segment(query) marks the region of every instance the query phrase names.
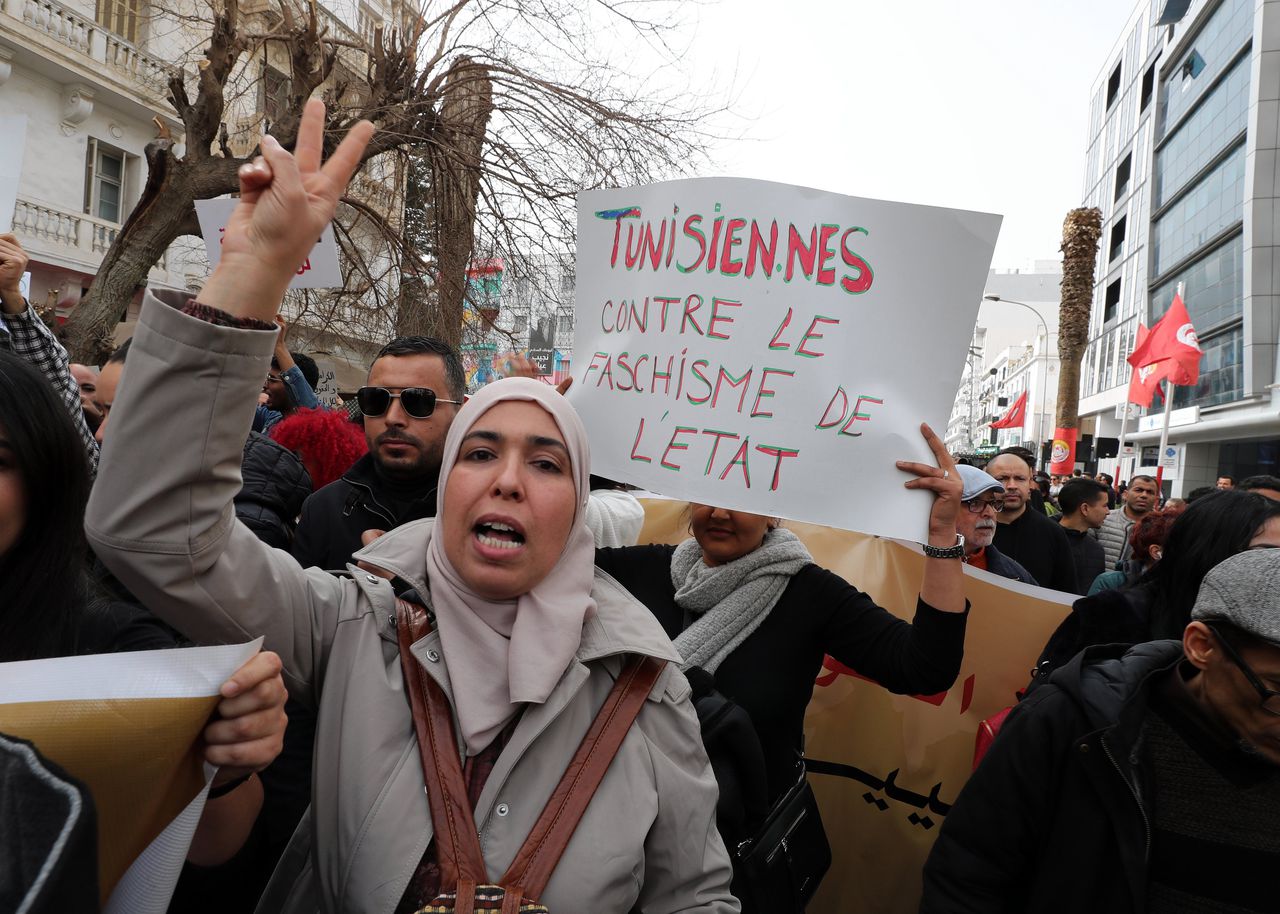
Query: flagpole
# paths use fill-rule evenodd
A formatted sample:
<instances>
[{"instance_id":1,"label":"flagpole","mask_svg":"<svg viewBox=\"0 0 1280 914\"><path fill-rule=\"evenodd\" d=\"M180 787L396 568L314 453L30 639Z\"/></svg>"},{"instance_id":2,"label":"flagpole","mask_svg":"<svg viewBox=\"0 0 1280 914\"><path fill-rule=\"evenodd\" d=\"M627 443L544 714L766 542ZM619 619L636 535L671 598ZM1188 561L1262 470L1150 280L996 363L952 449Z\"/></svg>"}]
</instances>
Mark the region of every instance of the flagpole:
<instances>
[{"instance_id":1,"label":"flagpole","mask_svg":"<svg viewBox=\"0 0 1280 914\"><path fill-rule=\"evenodd\" d=\"M1162 486L1164 466L1161 462L1163 458L1168 441L1169 426L1173 397L1176 386L1170 381L1166 381L1164 388L1165 406L1163 418L1161 438L1157 458L1157 467L1156 482L1159 498L1163 498Z\"/></svg>"},{"instance_id":2,"label":"flagpole","mask_svg":"<svg viewBox=\"0 0 1280 914\"><path fill-rule=\"evenodd\" d=\"M1156 481L1158 498L1163 500L1163 492L1162 488L1164 467L1162 463L1168 442L1168 436L1171 413L1173 409L1173 398L1176 385L1169 379L1165 384L1164 391L1165 396L1161 438L1157 458L1157 468ZM1185 283L1179 282L1175 293L1179 299L1183 298Z\"/></svg>"},{"instance_id":3,"label":"flagpole","mask_svg":"<svg viewBox=\"0 0 1280 914\"><path fill-rule=\"evenodd\" d=\"M1125 479L1122 472L1124 457L1123 456L1129 418L1130 404L1127 400L1124 405L1124 411L1120 433L1117 455L1117 463L1115 485L1119 485Z\"/></svg>"}]
</instances>

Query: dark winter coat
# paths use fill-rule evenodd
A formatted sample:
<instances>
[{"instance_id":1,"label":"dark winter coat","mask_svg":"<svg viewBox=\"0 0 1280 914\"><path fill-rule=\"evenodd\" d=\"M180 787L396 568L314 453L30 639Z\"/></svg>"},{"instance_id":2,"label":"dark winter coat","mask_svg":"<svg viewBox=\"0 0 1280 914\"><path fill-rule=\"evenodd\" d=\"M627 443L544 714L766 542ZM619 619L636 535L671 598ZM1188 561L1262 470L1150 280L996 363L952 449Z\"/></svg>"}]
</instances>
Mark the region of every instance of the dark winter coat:
<instances>
[{"instance_id":1,"label":"dark winter coat","mask_svg":"<svg viewBox=\"0 0 1280 914\"><path fill-rule=\"evenodd\" d=\"M921 914L1028 912L1047 914L1088 911L1121 914L1145 911L1150 832L1149 822L1151 773L1139 754L1139 739L1153 680L1182 660L1182 646L1177 640L1144 643L1128 651L1116 646L1094 648L1076 657L1010 713L996 740L949 812L925 867Z\"/></svg>"},{"instance_id":2,"label":"dark winter coat","mask_svg":"<svg viewBox=\"0 0 1280 914\"><path fill-rule=\"evenodd\" d=\"M423 480L420 494L398 509L375 470L372 455L366 454L357 461L343 477L322 488L306 499L291 550L293 555L304 568L315 567L333 571L343 571L354 553L363 547L361 536L368 529L390 530L407 522L435 516L437 479L433 477Z\"/></svg>"},{"instance_id":3,"label":"dark winter coat","mask_svg":"<svg viewBox=\"0 0 1280 914\"><path fill-rule=\"evenodd\" d=\"M312 489L310 478L300 458L286 448L261 433L251 432L245 443L241 468L243 485L234 500L236 516L262 541L277 548L288 549L293 538L297 518Z\"/></svg>"},{"instance_id":4,"label":"dark winter coat","mask_svg":"<svg viewBox=\"0 0 1280 914\"><path fill-rule=\"evenodd\" d=\"M1060 524L1060 528L1066 534L1071 550L1076 571L1077 585L1074 592L1080 595L1086 595L1095 579L1106 571L1104 549L1100 544L1089 532L1076 530Z\"/></svg>"},{"instance_id":5,"label":"dark winter coat","mask_svg":"<svg viewBox=\"0 0 1280 914\"><path fill-rule=\"evenodd\" d=\"M986 560L986 570L991 573L1031 585L1038 586L1037 581L1024 567L998 550L993 544L984 548L984 556Z\"/></svg>"},{"instance_id":6,"label":"dark winter coat","mask_svg":"<svg viewBox=\"0 0 1280 914\"><path fill-rule=\"evenodd\" d=\"M5 826L0 831L0 908L42 914L94 914L99 910L96 811L90 790L54 763L43 757L31 743L0 733L0 820Z\"/></svg>"},{"instance_id":7,"label":"dark winter coat","mask_svg":"<svg viewBox=\"0 0 1280 914\"><path fill-rule=\"evenodd\" d=\"M1156 634L1151 629L1151 593L1148 587L1139 586L1118 590L1108 590L1075 601L1069 614L1050 638L1038 660L1028 690L1045 682L1053 671L1063 666L1084 649L1092 646L1113 644L1132 645L1153 640Z\"/></svg>"}]
</instances>

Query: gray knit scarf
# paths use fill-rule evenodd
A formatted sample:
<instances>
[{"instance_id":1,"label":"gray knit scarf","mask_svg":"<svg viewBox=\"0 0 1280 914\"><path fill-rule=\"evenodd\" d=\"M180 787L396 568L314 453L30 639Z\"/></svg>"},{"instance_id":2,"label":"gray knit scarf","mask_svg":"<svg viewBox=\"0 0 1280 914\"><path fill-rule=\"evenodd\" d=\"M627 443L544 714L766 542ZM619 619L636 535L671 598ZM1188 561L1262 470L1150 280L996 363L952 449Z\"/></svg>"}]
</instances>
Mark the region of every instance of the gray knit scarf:
<instances>
[{"instance_id":1,"label":"gray knit scarf","mask_svg":"<svg viewBox=\"0 0 1280 914\"><path fill-rule=\"evenodd\" d=\"M676 603L693 614L696 620L676 638L674 643L684 660L680 668L700 667L713 674L725 658L755 631L769 614L794 575L813 560L801 540L788 530L778 528L768 532L759 548L729 563L713 567L704 564L701 547L692 538L678 545L670 563Z\"/></svg>"}]
</instances>

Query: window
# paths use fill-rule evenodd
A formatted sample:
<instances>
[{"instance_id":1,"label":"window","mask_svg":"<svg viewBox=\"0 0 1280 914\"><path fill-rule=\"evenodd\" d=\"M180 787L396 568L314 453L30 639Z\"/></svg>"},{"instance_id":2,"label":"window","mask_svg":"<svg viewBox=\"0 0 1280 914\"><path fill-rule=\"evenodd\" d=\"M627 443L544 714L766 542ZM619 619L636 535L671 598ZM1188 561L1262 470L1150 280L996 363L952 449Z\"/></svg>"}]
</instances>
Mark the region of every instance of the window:
<instances>
[{"instance_id":1,"label":"window","mask_svg":"<svg viewBox=\"0 0 1280 914\"><path fill-rule=\"evenodd\" d=\"M1141 91L1140 112L1145 111L1151 102L1154 92L1154 87L1156 67L1158 61L1152 63L1146 71L1143 77L1141 85Z\"/></svg>"},{"instance_id":2,"label":"window","mask_svg":"<svg viewBox=\"0 0 1280 914\"><path fill-rule=\"evenodd\" d=\"M122 221L126 184L126 155L121 151L103 144L91 138L88 144L84 211L92 217L117 224Z\"/></svg>"},{"instance_id":3,"label":"window","mask_svg":"<svg viewBox=\"0 0 1280 914\"><path fill-rule=\"evenodd\" d=\"M1160 276L1241 220L1243 209L1246 146L1242 142L1223 161L1163 212L1153 226L1151 252L1151 275Z\"/></svg>"},{"instance_id":4,"label":"window","mask_svg":"<svg viewBox=\"0 0 1280 914\"><path fill-rule=\"evenodd\" d=\"M561 312L559 316L558 331L561 333L569 333L573 331L573 314L570 312Z\"/></svg>"},{"instance_id":5,"label":"window","mask_svg":"<svg viewBox=\"0 0 1280 914\"><path fill-rule=\"evenodd\" d=\"M98 24L131 43L137 43L139 26L141 15L141 0L97 0L95 17Z\"/></svg>"},{"instance_id":6,"label":"window","mask_svg":"<svg viewBox=\"0 0 1280 914\"><path fill-rule=\"evenodd\" d=\"M1111 230L1109 252L1109 262L1114 260L1122 253L1126 232L1126 227L1127 217L1121 217L1114 224Z\"/></svg>"},{"instance_id":7,"label":"window","mask_svg":"<svg viewBox=\"0 0 1280 914\"><path fill-rule=\"evenodd\" d=\"M1132 165L1132 152L1123 159L1117 167L1115 175L1115 187L1113 199L1119 201L1127 191L1131 175Z\"/></svg>"},{"instance_id":8,"label":"window","mask_svg":"<svg viewBox=\"0 0 1280 914\"><path fill-rule=\"evenodd\" d=\"M513 328L513 333L517 334L521 334L527 331L529 322L527 314L519 314L515 316Z\"/></svg>"},{"instance_id":9,"label":"window","mask_svg":"<svg viewBox=\"0 0 1280 914\"><path fill-rule=\"evenodd\" d=\"M1108 81L1106 101L1106 106L1109 110L1118 97L1121 86L1121 72L1122 62L1118 62Z\"/></svg>"},{"instance_id":10,"label":"window","mask_svg":"<svg viewBox=\"0 0 1280 914\"><path fill-rule=\"evenodd\" d=\"M287 75L271 66L265 65L261 86L261 100L260 108L269 124L277 122L290 111L291 80Z\"/></svg>"},{"instance_id":11,"label":"window","mask_svg":"<svg viewBox=\"0 0 1280 914\"><path fill-rule=\"evenodd\" d=\"M1202 56L1196 51L1192 50L1181 66L1179 73L1183 80L1194 79L1198 77L1203 71L1205 67L1205 62Z\"/></svg>"},{"instance_id":12,"label":"window","mask_svg":"<svg viewBox=\"0 0 1280 914\"><path fill-rule=\"evenodd\" d=\"M1116 318L1120 301L1121 281L1117 279L1107 286L1105 293L1103 319L1104 324L1110 322Z\"/></svg>"},{"instance_id":13,"label":"window","mask_svg":"<svg viewBox=\"0 0 1280 914\"><path fill-rule=\"evenodd\" d=\"M357 30L369 48L373 48L376 43L375 37L377 31L381 29L383 24L380 16L362 2L357 10Z\"/></svg>"}]
</instances>

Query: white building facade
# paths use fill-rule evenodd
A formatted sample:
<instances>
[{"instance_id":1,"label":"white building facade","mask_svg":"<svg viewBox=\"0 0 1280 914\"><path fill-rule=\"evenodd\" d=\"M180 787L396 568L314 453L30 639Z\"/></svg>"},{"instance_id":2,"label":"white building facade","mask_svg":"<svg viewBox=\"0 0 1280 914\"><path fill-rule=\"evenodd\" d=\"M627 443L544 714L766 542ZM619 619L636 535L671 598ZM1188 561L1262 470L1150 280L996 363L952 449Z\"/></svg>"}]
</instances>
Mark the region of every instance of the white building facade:
<instances>
[{"instance_id":1,"label":"white building facade","mask_svg":"<svg viewBox=\"0 0 1280 914\"><path fill-rule=\"evenodd\" d=\"M60 321L71 313L97 272L105 254L139 198L147 177L144 149L163 126L181 144L184 128L166 97L166 83L173 73L185 72L189 85L208 36L200 23L208 20L208 8L194 8L177 17L172 10L190 0L151 5L145 0L0 0L0 123L10 128L0 145L21 145L23 154L13 230L31 258L29 298L37 307L54 309ZM395 315L365 302L392 300L398 282L380 237L358 222L348 234L371 269L361 295L328 296L322 291L290 294L283 310L301 323L290 341L324 357L357 362L389 337ZM247 56L228 87L224 117L234 155L251 152L287 90L289 57L278 41ZM403 24L404 8L394 0L354 3L336 0L320 10L326 29L342 43L334 73L350 79L365 66L361 44L378 24L390 29ZM386 155L368 163L354 179L350 193L383 216L394 229L404 218L404 176ZM176 289L197 287L209 270L202 240L185 236L174 243L146 277L151 286ZM271 0L245 0L241 16L262 21L264 33L278 15ZM139 292L116 339L127 336L141 296ZM22 132L12 125L25 120Z\"/></svg>"},{"instance_id":2,"label":"white building facade","mask_svg":"<svg viewBox=\"0 0 1280 914\"><path fill-rule=\"evenodd\" d=\"M1052 439L1058 380L1057 332L1061 274L1054 262L1038 262L1033 272L989 272L985 294L947 430L945 444L954 456L986 457L1003 448L1018 445L1040 454L1044 442ZM990 424L1003 416L1025 391L1027 398L1022 424L1006 429L991 429Z\"/></svg>"},{"instance_id":3,"label":"white building facade","mask_svg":"<svg viewBox=\"0 0 1280 914\"><path fill-rule=\"evenodd\" d=\"M1084 203L1102 209L1103 222L1089 344L1082 373L1081 427L1098 437L1119 438L1130 370L1125 360L1134 347L1139 322L1151 326L1166 312L1180 283L1204 353L1198 385L1176 389L1170 418L1172 454L1166 471L1166 490L1177 496L1214 481L1221 472L1240 476L1280 472L1280 402L1274 389L1280 316L1280 242L1276 198L1280 180L1280 0L1192 0L1191 4L1141 0L1093 87ZM1124 479L1136 472L1154 473L1163 407L1158 399L1146 416L1130 421L1126 438L1136 444L1134 457L1102 461L1102 468Z\"/></svg>"}]
</instances>

